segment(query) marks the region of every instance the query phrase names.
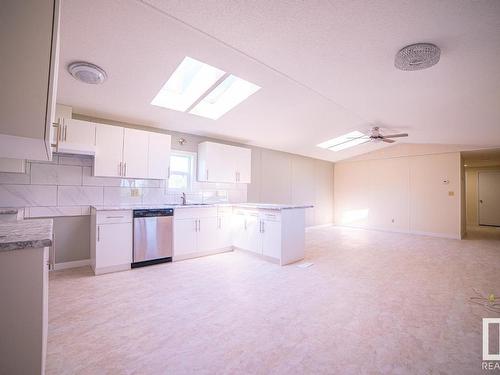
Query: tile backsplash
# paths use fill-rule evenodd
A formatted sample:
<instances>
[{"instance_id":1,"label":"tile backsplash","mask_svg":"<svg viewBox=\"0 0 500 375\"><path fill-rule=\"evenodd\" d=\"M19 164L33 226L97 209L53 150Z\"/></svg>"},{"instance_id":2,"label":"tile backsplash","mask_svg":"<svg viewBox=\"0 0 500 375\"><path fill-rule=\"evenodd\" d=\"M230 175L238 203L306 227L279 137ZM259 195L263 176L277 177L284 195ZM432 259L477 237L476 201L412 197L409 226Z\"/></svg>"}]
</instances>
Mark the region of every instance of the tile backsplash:
<instances>
[{"instance_id":1,"label":"tile backsplash","mask_svg":"<svg viewBox=\"0 0 500 375\"><path fill-rule=\"evenodd\" d=\"M97 177L92 176L93 157L55 154L51 162L33 161L27 161L26 173L6 173L0 172L0 207L24 207L25 217L44 217L89 215L91 205L105 205L164 204L181 203L181 192L168 190L167 180L132 179ZM192 190L185 193L189 202L204 203L227 202L235 203L246 202L247 198L247 185L241 184L200 183L195 181Z\"/></svg>"}]
</instances>

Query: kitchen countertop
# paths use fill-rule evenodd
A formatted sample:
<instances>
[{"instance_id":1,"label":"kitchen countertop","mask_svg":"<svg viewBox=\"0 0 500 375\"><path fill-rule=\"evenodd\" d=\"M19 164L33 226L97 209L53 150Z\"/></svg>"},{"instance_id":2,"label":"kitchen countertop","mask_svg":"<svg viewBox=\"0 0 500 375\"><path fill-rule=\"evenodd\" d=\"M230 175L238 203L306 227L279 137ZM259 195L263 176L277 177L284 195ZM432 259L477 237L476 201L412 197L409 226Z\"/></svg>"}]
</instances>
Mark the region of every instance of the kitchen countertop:
<instances>
[{"instance_id":1,"label":"kitchen countertop","mask_svg":"<svg viewBox=\"0 0 500 375\"><path fill-rule=\"evenodd\" d=\"M8 251L29 248L38 248L52 246L53 230L53 219L33 219L31 220L22 220L11 222L0 223L0 251Z\"/></svg>"},{"instance_id":2,"label":"kitchen countertop","mask_svg":"<svg viewBox=\"0 0 500 375\"><path fill-rule=\"evenodd\" d=\"M92 206L92 208L98 211L126 210L143 209L160 209L171 208L175 209L192 208L217 207L234 207L252 209L284 210L285 209L302 209L315 207L312 205L294 205L276 204L254 203L215 203L213 204L190 204L182 205L178 204L152 205L129 205L107 206Z\"/></svg>"}]
</instances>

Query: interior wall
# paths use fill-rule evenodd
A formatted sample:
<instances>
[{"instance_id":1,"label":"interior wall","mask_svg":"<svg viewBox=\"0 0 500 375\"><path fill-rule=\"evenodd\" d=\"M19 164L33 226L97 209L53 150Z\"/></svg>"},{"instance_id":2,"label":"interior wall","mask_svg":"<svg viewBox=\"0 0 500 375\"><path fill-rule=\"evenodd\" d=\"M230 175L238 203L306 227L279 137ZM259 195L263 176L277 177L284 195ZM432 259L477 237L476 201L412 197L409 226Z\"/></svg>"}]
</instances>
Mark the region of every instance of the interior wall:
<instances>
[{"instance_id":1,"label":"interior wall","mask_svg":"<svg viewBox=\"0 0 500 375\"><path fill-rule=\"evenodd\" d=\"M331 224L333 220L333 163L267 149L252 148L252 183L248 186L247 197L249 202L266 203L297 204L304 204L313 205L314 208L306 209L306 226Z\"/></svg>"},{"instance_id":2,"label":"interior wall","mask_svg":"<svg viewBox=\"0 0 500 375\"><path fill-rule=\"evenodd\" d=\"M334 171L335 224L375 229L457 238L461 238L461 211L460 207L461 193L460 166L460 152L405 156L375 157L370 160L345 161L336 164Z\"/></svg>"},{"instance_id":3,"label":"interior wall","mask_svg":"<svg viewBox=\"0 0 500 375\"><path fill-rule=\"evenodd\" d=\"M465 171L466 189L466 220L467 226L479 226L478 207L478 173L481 171L495 171L500 172L500 166L486 166L482 167L467 167Z\"/></svg>"}]
</instances>

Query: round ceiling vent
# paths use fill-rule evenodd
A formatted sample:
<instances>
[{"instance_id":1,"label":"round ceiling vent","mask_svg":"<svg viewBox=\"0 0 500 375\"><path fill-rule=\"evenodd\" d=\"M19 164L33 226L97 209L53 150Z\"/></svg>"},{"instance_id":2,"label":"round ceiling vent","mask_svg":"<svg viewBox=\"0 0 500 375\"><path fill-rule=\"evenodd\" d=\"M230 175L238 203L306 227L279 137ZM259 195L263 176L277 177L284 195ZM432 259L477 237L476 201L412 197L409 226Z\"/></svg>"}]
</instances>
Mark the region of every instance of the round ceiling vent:
<instances>
[{"instance_id":1,"label":"round ceiling vent","mask_svg":"<svg viewBox=\"0 0 500 375\"><path fill-rule=\"evenodd\" d=\"M104 82L107 78L107 74L103 69L96 65L91 63L85 62L74 62L68 65L68 70L71 75L76 79L82 82L89 84L100 84Z\"/></svg>"},{"instance_id":2,"label":"round ceiling vent","mask_svg":"<svg viewBox=\"0 0 500 375\"><path fill-rule=\"evenodd\" d=\"M440 58L440 50L436 45L429 43L416 43L403 48L395 55L395 67L401 70L407 71L411 71L425 69L437 64Z\"/></svg>"}]
</instances>

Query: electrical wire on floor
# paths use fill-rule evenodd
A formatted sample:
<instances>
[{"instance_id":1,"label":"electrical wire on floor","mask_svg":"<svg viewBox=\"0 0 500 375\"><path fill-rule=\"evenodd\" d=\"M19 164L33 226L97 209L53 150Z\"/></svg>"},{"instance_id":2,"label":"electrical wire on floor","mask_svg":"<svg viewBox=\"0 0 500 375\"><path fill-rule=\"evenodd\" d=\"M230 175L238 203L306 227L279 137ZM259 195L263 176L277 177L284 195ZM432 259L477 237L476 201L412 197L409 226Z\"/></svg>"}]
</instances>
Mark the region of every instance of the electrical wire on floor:
<instances>
[{"instance_id":1,"label":"electrical wire on floor","mask_svg":"<svg viewBox=\"0 0 500 375\"><path fill-rule=\"evenodd\" d=\"M500 297L494 297L496 296L492 293L487 296L483 296L480 292L473 288L472 288L476 295L477 296L470 297L469 300L470 303L476 304L481 306L487 310L492 312L499 313L500 315Z\"/></svg>"}]
</instances>

